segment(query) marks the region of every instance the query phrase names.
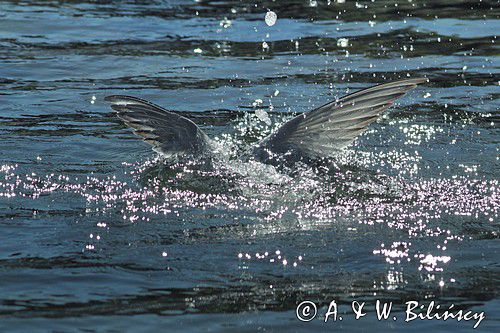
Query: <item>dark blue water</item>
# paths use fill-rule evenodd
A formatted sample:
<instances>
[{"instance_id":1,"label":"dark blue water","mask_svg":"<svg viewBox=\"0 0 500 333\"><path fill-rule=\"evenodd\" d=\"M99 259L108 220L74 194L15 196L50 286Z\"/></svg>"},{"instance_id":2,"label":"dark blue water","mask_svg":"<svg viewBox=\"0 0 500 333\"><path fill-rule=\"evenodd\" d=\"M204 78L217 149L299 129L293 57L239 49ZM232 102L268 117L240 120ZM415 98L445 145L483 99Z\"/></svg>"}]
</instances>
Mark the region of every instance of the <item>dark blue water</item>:
<instances>
[{"instance_id":1,"label":"dark blue water","mask_svg":"<svg viewBox=\"0 0 500 333\"><path fill-rule=\"evenodd\" d=\"M0 331L209 331L410 330L471 331L475 321L435 320L404 322L405 302L412 300L486 314L478 329L493 332L500 330L499 175L499 9L497 1L255 1L0 1ZM355 90L406 77L426 77L431 80L402 99L341 155L333 157L328 171L302 166L290 174L262 164L230 160L212 170L196 162L165 163L118 119L102 98L118 93L144 98L183 114L201 126L219 144L220 154L230 157L278 127L289 118ZM325 323L323 316L304 324L295 317L296 306L304 300L314 301L322 315L332 299L338 303L345 320ZM376 300L393 303L395 320L377 321L374 308ZM367 316L356 321L349 306L353 300L366 301ZM265 25L264 16L271 9L279 16L274 26Z\"/></svg>"}]
</instances>

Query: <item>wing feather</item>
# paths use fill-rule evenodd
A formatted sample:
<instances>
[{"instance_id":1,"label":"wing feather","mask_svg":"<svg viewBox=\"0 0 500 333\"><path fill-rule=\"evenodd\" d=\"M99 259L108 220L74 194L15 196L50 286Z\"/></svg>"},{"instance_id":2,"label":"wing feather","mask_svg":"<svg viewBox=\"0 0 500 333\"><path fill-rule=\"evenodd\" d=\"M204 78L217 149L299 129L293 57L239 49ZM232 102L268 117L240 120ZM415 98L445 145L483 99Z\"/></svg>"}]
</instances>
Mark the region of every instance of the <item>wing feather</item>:
<instances>
[{"instance_id":1,"label":"wing feather","mask_svg":"<svg viewBox=\"0 0 500 333\"><path fill-rule=\"evenodd\" d=\"M135 97L120 95L112 95L105 98L106 101L111 102L111 107L118 112L118 116L125 124L133 129L134 133L142 137L142 139L152 145L154 150L165 155L190 154L197 155L207 153L210 149L210 140L200 128L192 121L182 116L164 109L150 102Z\"/></svg>"},{"instance_id":2,"label":"wing feather","mask_svg":"<svg viewBox=\"0 0 500 333\"><path fill-rule=\"evenodd\" d=\"M287 122L275 132L261 141L254 152L259 158L266 158L265 155L290 153L291 152L313 158L330 156L349 145L359 135L365 131L370 124L377 120L379 115L393 104L396 100L421 83L429 81L423 78L417 78L388 83L364 89L344 97L339 100L328 103L307 113L299 115Z\"/></svg>"}]
</instances>

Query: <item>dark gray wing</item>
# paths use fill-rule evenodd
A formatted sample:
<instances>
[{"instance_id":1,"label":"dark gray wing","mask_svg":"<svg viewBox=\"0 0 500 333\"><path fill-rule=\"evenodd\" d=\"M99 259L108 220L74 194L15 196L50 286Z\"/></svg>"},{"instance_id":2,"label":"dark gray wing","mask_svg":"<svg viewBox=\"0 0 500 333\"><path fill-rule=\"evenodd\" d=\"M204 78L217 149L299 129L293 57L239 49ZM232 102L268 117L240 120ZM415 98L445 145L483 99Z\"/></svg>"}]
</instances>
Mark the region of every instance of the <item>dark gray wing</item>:
<instances>
[{"instance_id":1,"label":"dark gray wing","mask_svg":"<svg viewBox=\"0 0 500 333\"><path fill-rule=\"evenodd\" d=\"M256 155L262 158L262 154L283 154L293 152L308 157L314 158L331 156L343 148L347 146L373 122L378 118L379 114L388 108L399 98L418 84L429 81L423 78L416 78L379 85L350 94L336 101L331 102L309 112L300 115L287 122L275 132L261 141L255 151Z\"/></svg>"},{"instance_id":2,"label":"dark gray wing","mask_svg":"<svg viewBox=\"0 0 500 333\"><path fill-rule=\"evenodd\" d=\"M124 121L126 125L134 129L134 133L141 136L144 140L152 145L154 150L165 155L190 154L197 155L207 153L210 149L210 140L200 128L190 120L184 117L164 109L154 104L139 98L121 95L106 96L105 100L111 103L111 107L118 112L118 117Z\"/></svg>"}]
</instances>

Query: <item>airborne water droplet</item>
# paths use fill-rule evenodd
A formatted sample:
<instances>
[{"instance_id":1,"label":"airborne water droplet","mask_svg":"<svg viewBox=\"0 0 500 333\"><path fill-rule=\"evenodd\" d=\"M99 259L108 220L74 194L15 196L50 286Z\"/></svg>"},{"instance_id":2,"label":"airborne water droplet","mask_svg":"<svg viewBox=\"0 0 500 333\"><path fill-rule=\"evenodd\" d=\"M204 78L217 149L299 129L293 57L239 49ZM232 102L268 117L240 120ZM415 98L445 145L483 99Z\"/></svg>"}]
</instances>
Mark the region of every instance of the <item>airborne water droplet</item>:
<instances>
[{"instance_id":1,"label":"airborne water droplet","mask_svg":"<svg viewBox=\"0 0 500 333\"><path fill-rule=\"evenodd\" d=\"M339 38L337 41L337 46L344 47L342 48L348 47L349 40L346 38Z\"/></svg>"},{"instance_id":2,"label":"airborne water droplet","mask_svg":"<svg viewBox=\"0 0 500 333\"><path fill-rule=\"evenodd\" d=\"M268 125L270 125L272 124L271 120L268 115L268 114L265 110L261 109L257 109L255 112L255 115L262 121Z\"/></svg>"},{"instance_id":3,"label":"airborne water droplet","mask_svg":"<svg viewBox=\"0 0 500 333\"><path fill-rule=\"evenodd\" d=\"M265 16L265 21L268 26L272 26L276 23L277 19L277 15L276 13L272 11L268 11Z\"/></svg>"}]
</instances>

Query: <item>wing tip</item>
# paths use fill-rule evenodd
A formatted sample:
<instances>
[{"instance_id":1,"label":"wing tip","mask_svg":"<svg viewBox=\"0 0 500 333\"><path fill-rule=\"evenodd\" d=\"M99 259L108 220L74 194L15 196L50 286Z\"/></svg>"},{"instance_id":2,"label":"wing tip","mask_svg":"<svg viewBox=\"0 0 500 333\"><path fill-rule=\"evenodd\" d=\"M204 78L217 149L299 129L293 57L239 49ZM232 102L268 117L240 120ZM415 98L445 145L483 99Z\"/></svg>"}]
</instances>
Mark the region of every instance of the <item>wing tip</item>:
<instances>
[{"instance_id":1,"label":"wing tip","mask_svg":"<svg viewBox=\"0 0 500 333\"><path fill-rule=\"evenodd\" d=\"M132 104L137 103L137 98L131 96L121 95L109 95L104 98L104 101L109 102L113 104Z\"/></svg>"},{"instance_id":2,"label":"wing tip","mask_svg":"<svg viewBox=\"0 0 500 333\"><path fill-rule=\"evenodd\" d=\"M428 78L424 77L420 77L418 78L413 78L402 80L399 81L399 82L408 84L415 85L415 86L421 84L430 82L430 80Z\"/></svg>"},{"instance_id":3,"label":"wing tip","mask_svg":"<svg viewBox=\"0 0 500 333\"><path fill-rule=\"evenodd\" d=\"M109 95L104 97L104 100L108 102L113 102L120 98L123 95Z\"/></svg>"}]
</instances>

